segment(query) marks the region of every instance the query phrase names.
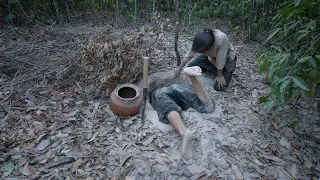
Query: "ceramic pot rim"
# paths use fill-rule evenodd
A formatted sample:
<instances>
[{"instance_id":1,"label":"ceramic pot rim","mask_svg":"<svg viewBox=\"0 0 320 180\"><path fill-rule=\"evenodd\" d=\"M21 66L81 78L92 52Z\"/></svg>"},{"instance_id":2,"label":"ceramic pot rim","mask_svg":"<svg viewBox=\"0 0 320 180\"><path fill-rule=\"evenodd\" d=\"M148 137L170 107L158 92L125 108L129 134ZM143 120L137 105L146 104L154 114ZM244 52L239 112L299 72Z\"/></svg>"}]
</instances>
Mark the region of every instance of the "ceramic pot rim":
<instances>
[{"instance_id":1,"label":"ceramic pot rim","mask_svg":"<svg viewBox=\"0 0 320 180\"><path fill-rule=\"evenodd\" d=\"M133 100L138 98L140 94L139 89L136 85L127 83L128 84L123 84L118 86L115 90L116 93L115 93L118 98L122 100ZM136 93L135 97L131 98L124 98L119 96L119 93L118 93L121 88L124 88L127 87L134 89L136 92Z\"/></svg>"}]
</instances>

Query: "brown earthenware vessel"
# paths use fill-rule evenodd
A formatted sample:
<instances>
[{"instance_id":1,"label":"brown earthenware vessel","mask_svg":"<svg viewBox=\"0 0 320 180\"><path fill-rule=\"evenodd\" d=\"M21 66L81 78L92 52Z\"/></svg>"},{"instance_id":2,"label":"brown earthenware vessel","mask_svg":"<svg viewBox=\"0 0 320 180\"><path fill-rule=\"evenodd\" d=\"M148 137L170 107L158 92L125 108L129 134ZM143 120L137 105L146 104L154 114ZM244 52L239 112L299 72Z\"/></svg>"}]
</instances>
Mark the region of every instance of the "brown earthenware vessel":
<instances>
[{"instance_id":1,"label":"brown earthenware vessel","mask_svg":"<svg viewBox=\"0 0 320 180\"><path fill-rule=\"evenodd\" d=\"M130 84L123 84L118 86L118 87L114 89L111 95L111 108L114 113L120 116L124 116L126 117L134 115L138 113L142 105L143 97L141 91L136 85Z\"/></svg>"}]
</instances>

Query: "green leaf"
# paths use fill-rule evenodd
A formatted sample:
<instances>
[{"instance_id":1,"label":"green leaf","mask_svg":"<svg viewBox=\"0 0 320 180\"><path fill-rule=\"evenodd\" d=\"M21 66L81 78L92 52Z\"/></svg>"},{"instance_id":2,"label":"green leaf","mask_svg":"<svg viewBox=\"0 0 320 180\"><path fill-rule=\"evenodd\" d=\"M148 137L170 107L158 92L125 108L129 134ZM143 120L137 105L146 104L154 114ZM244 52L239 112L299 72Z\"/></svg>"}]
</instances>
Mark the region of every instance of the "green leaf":
<instances>
[{"instance_id":1,"label":"green leaf","mask_svg":"<svg viewBox=\"0 0 320 180\"><path fill-rule=\"evenodd\" d=\"M281 106L285 101L284 98L284 94L282 93L280 94L279 95L277 105L280 110Z\"/></svg>"},{"instance_id":2,"label":"green leaf","mask_svg":"<svg viewBox=\"0 0 320 180\"><path fill-rule=\"evenodd\" d=\"M320 60L320 55L315 55L316 59L319 60Z\"/></svg>"},{"instance_id":3,"label":"green leaf","mask_svg":"<svg viewBox=\"0 0 320 180\"><path fill-rule=\"evenodd\" d=\"M289 27L288 29L290 30L293 29L298 25L299 21L291 21L293 22Z\"/></svg>"},{"instance_id":4,"label":"green leaf","mask_svg":"<svg viewBox=\"0 0 320 180\"><path fill-rule=\"evenodd\" d=\"M10 162L6 162L8 163L6 164L2 167L3 171L3 176L6 177L10 175L13 171L14 167L14 165L12 161L8 161Z\"/></svg>"},{"instance_id":5,"label":"green leaf","mask_svg":"<svg viewBox=\"0 0 320 180\"><path fill-rule=\"evenodd\" d=\"M283 54L281 57L281 59L279 63L280 66L286 59L290 57L290 54Z\"/></svg>"},{"instance_id":6,"label":"green leaf","mask_svg":"<svg viewBox=\"0 0 320 180\"><path fill-rule=\"evenodd\" d=\"M269 111L274 107L275 103L275 101L274 100L270 100L266 102L265 101L264 106L266 106L267 110L266 108L267 112L271 112Z\"/></svg>"},{"instance_id":7,"label":"green leaf","mask_svg":"<svg viewBox=\"0 0 320 180\"><path fill-rule=\"evenodd\" d=\"M282 29L280 28L276 28L269 36L266 41L267 43L272 37L273 39L273 35L274 36Z\"/></svg>"},{"instance_id":8,"label":"green leaf","mask_svg":"<svg viewBox=\"0 0 320 180\"><path fill-rule=\"evenodd\" d=\"M10 4L10 5L18 2L18 0L8 0L8 4Z\"/></svg>"},{"instance_id":9,"label":"green leaf","mask_svg":"<svg viewBox=\"0 0 320 180\"><path fill-rule=\"evenodd\" d=\"M313 105L313 111L316 112L318 110L317 103L316 101Z\"/></svg>"},{"instance_id":10,"label":"green leaf","mask_svg":"<svg viewBox=\"0 0 320 180\"><path fill-rule=\"evenodd\" d=\"M263 57L265 57L268 52L263 53L257 60L260 64L260 60L261 61Z\"/></svg>"},{"instance_id":11,"label":"green leaf","mask_svg":"<svg viewBox=\"0 0 320 180\"><path fill-rule=\"evenodd\" d=\"M317 62L313 59L315 58L311 58L310 57L309 62L314 68L317 68Z\"/></svg>"},{"instance_id":12,"label":"green leaf","mask_svg":"<svg viewBox=\"0 0 320 180\"><path fill-rule=\"evenodd\" d=\"M269 47L276 50L280 53L282 53L282 51L281 47L272 45Z\"/></svg>"},{"instance_id":13,"label":"green leaf","mask_svg":"<svg viewBox=\"0 0 320 180\"><path fill-rule=\"evenodd\" d=\"M283 29L284 35L284 37L287 37L288 33L287 25L284 25L284 31Z\"/></svg>"},{"instance_id":14,"label":"green leaf","mask_svg":"<svg viewBox=\"0 0 320 180\"><path fill-rule=\"evenodd\" d=\"M276 84L279 84L290 78L293 78L290 76L287 76L280 78L275 81Z\"/></svg>"},{"instance_id":15,"label":"green leaf","mask_svg":"<svg viewBox=\"0 0 320 180\"><path fill-rule=\"evenodd\" d=\"M291 79L292 78L288 79L281 84L280 88L280 92L283 93L288 85L290 82L291 84Z\"/></svg>"},{"instance_id":16,"label":"green leaf","mask_svg":"<svg viewBox=\"0 0 320 180\"><path fill-rule=\"evenodd\" d=\"M306 32L302 34L301 33L298 37L298 41L299 41L304 37L308 35L309 31L307 32Z\"/></svg>"},{"instance_id":17,"label":"green leaf","mask_svg":"<svg viewBox=\"0 0 320 180\"><path fill-rule=\"evenodd\" d=\"M297 76L294 76L296 77L292 77L294 78L292 79L294 83L302 89L308 91L310 90L309 86L306 84L304 80Z\"/></svg>"},{"instance_id":18,"label":"green leaf","mask_svg":"<svg viewBox=\"0 0 320 180\"><path fill-rule=\"evenodd\" d=\"M310 71L309 76L310 80L317 83L320 83L320 71L316 70L318 69L313 69L315 70Z\"/></svg>"},{"instance_id":19,"label":"green leaf","mask_svg":"<svg viewBox=\"0 0 320 180\"><path fill-rule=\"evenodd\" d=\"M299 6L299 5L301 1L302 0L296 0L294 1L294 5L295 7Z\"/></svg>"},{"instance_id":20,"label":"green leaf","mask_svg":"<svg viewBox=\"0 0 320 180\"><path fill-rule=\"evenodd\" d=\"M5 20L9 21L15 19L16 17L16 15L11 13L9 14L6 16L5 15Z\"/></svg>"},{"instance_id":21,"label":"green leaf","mask_svg":"<svg viewBox=\"0 0 320 180\"><path fill-rule=\"evenodd\" d=\"M259 97L259 103L265 103L268 99L268 97L266 96L261 96L263 97Z\"/></svg>"},{"instance_id":22,"label":"green leaf","mask_svg":"<svg viewBox=\"0 0 320 180\"><path fill-rule=\"evenodd\" d=\"M300 63L304 63L310 60L308 59L311 59L311 56L308 56L304 57L297 61Z\"/></svg>"},{"instance_id":23,"label":"green leaf","mask_svg":"<svg viewBox=\"0 0 320 180\"><path fill-rule=\"evenodd\" d=\"M276 69L275 66L274 62L270 67L268 73L268 80L270 80L271 81L274 73Z\"/></svg>"},{"instance_id":24,"label":"green leaf","mask_svg":"<svg viewBox=\"0 0 320 180\"><path fill-rule=\"evenodd\" d=\"M268 60L264 60L259 66L258 69L258 71L261 75L262 72L266 71L266 70L270 63Z\"/></svg>"}]
</instances>

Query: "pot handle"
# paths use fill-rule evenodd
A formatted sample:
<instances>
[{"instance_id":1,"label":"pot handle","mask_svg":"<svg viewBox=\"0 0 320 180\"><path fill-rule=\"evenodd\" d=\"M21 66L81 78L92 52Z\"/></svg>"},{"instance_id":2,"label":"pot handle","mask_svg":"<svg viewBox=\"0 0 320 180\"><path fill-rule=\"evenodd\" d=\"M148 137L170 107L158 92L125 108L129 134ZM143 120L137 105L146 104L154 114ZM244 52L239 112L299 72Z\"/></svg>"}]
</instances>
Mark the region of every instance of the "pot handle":
<instances>
[{"instance_id":1,"label":"pot handle","mask_svg":"<svg viewBox=\"0 0 320 180\"><path fill-rule=\"evenodd\" d=\"M148 74L149 61L149 57L143 57L143 88L147 88Z\"/></svg>"}]
</instances>

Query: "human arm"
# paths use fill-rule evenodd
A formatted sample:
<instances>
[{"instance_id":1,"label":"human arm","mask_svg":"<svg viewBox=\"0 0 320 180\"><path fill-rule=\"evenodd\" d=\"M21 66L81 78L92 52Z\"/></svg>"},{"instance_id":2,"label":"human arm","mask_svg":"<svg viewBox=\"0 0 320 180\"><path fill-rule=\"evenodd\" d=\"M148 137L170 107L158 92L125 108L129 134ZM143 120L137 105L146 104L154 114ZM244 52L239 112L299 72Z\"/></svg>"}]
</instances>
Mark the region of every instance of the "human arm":
<instances>
[{"instance_id":1,"label":"human arm","mask_svg":"<svg viewBox=\"0 0 320 180\"><path fill-rule=\"evenodd\" d=\"M184 67L192 58L196 53L194 52L190 49L186 54L183 59L180 65L178 66L180 67L177 67L174 73L175 77L178 77L179 76L181 71Z\"/></svg>"},{"instance_id":2,"label":"human arm","mask_svg":"<svg viewBox=\"0 0 320 180\"><path fill-rule=\"evenodd\" d=\"M223 75L222 76L222 72L223 70L218 69L217 71L217 75L216 80L218 83L218 88L221 89L226 83L226 82Z\"/></svg>"},{"instance_id":3,"label":"human arm","mask_svg":"<svg viewBox=\"0 0 320 180\"><path fill-rule=\"evenodd\" d=\"M217 49L216 58L216 63L215 65L217 69L217 75L216 80L218 83L218 85L219 89L223 87L223 84L224 86L226 82L222 73L226 63L228 49L229 45L229 41L226 35L224 35L224 37L220 44L219 45Z\"/></svg>"}]
</instances>

